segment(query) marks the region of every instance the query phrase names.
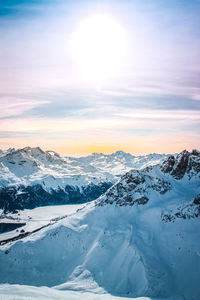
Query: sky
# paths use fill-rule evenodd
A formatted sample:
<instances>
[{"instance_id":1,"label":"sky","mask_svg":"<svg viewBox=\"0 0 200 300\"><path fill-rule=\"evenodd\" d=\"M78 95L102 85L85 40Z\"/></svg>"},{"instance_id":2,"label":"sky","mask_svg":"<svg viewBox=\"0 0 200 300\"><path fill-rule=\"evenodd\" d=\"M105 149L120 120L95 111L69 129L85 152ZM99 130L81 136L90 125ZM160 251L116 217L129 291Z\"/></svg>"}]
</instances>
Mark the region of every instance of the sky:
<instances>
[{"instance_id":1,"label":"sky","mask_svg":"<svg viewBox=\"0 0 200 300\"><path fill-rule=\"evenodd\" d=\"M95 152L109 153L120 150L136 154L143 154L152 152L171 153L199 148L200 144L200 23L200 0L194 0L109 0L105 1L75 0L0 0L0 149L6 149L10 147L21 148L27 146L39 146L46 150L53 150L62 154L80 156Z\"/></svg>"}]
</instances>

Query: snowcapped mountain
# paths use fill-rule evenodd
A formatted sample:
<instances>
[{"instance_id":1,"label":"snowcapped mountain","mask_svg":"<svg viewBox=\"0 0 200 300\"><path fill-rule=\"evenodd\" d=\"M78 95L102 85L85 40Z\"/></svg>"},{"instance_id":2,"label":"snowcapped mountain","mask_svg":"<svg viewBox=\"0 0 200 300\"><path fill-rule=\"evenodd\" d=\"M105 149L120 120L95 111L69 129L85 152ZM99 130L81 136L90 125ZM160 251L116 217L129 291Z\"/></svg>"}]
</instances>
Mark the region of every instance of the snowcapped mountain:
<instances>
[{"instance_id":1,"label":"snowcapped mountain","mask_svg":"<svg viewBox=\"0 0 200 300\"><path fill-rule=\"evenodd\" d=\"M83 299L87 299L86 291L103 295L107 292L115 296L132 297L149 297L154 299L183 300L187 299L199 300L200 292L199 280L200 276L200 245L199 241L200 223L200 152L195 150L191 152L184 151L176 156L169 156L163 163L138 170L132 170L127 173L103 195L72 215L62 219L34 233L24 236L22 240L4 242L0 252L0 263L1 267L0 282L5 283L38 286L47 286L52 288L52 294L55 290L83 292ZM98 299L95 295L92 299Z\"/></svg>"},{"instance_id":2,"label":"snowcapped mountain","mask_svg":"<svg viewBox=\"0 0 200 300\"><path fill-rule=\"evenodd\" d=\"M132 170L123 175L120 181L114 185L103 195L98 200L99 205L103 205L105 203L123 205L141 205L148 204L149 200L159 203L162 197L163 205L169 206L169 201L177 203L178 199L181 199L180 204L188 203L189 199L191 200L200 193L200 152L194 149L191 153L185 150L177 155L176 157L171 155L161 164L147 167L140 170Z\"/></svg>"},{"instance_id":3,"label":"snowcapped mountain","mask_svg":"<svg viewBox=\"0 0 200 300\"><path fill-rule=\"evenodd\" d=\"M52 151L43 151L38 147L34 148L26 147L25 148L16 150L14 149L9 149L0 155L0 208L11 210L26 208L31 208L39 206L54 204L77 203L90 201L97 198L106 191L109 187L119 179L121 175L133 168L141 168L147 165L157 164L165 159L168 155L152 154L144 156L132 156L131 154L120 151L114 153L110 155L106 155L99 153L94 153L90 156L77 158L69 157L62 157L58 154Z\"/></svg>"}]
</instances>

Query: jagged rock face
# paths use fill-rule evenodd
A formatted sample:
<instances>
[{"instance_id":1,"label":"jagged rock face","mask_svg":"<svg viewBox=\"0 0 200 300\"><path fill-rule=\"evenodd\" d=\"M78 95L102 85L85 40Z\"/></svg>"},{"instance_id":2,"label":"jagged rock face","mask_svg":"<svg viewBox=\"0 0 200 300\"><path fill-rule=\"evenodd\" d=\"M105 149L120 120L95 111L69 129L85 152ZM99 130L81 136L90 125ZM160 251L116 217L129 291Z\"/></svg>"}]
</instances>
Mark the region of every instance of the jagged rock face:
<instances>
[{"instance_id":1,"label":"jagged rock face","mask_svg":"<svg viewBox=\"0 0 200 300\"><path fill-rule=\"evenodd\" d=\"M97 205L103 206L107 203L122 206L144 205L154 201L165 201L161 199L167 199L170 192L175 197L179 197L180 189L185 190L185 194L189 194L188 198L196 193L200 187L199 173L200 171L200 153L196 150L191 151L193 152L184 151L176 156L169 156L167 160L162 165L152 166L139 170L132 170L125 174L118 183L113 186L102 196L97 200ZM182 218L187 217L187 210L189 211L188 216L199 217L199 196L195 197L194 202L190 203L191 198L186 199L187 204L178 207L176 212L174 212L174 217L170 217L170 213L163 213L162 216L163 221L172 220L176 217ZM184 177L184 181L180 180ZM177 184L179 184L178 190L177 188ZM181 183L177 182L181 181Z\"/></svg>"},{"instance_id":2,"label":"jagged rock face","mask_svg":"<svg viewBox=\"0 0 200 300\"><path fill-rule=\"evenodd\" d=\"M167 160L163 163L162 170L163 172L167 173L171 172L174 166L175 162L175 157L172 155L170 155Z\"/></svg>"},{"instance_id":3,"label":"jagged rock face","mask_svg":"<svg viewBox=\"0 0 200 300\"><path fill-rule=\"evenodd\" d=\"M191 176L200 172L200 152L194 149L191 153L185 150L184 150L175 158L173 155L169 156L167 160L163 163L163 165L160 169L165 173L170 173L175 179L179 179L183 178L185 174L187 174Z\"/></svg>"},{"instance_id":4,"label":"jagged rock face","mask_svg":"<svg viewBox=\"0 0 200 300\"><path fill-rule=\"evenodd\" d=\"M182 153L178 155L177 160L175 163L174 167L171 173L172 176L177 179L181 179L185 175L188 165L190 153L187 151L183 151Z\"/></svg>"},{"instance_id":5,"label":"jagged rock face","mask_svg":"<svg viewBox=\"0 0 200 300\"><path fill-rule=\"evenodd\" d=\"M128 205L132 206L135 205L142 205L146 204L149 200L150 191L155 193L164 194L171 189L171 184L167 181L158 177L152 176L150 171L154 169L149 167L144 170L136 171L138 170L133 170L124 175L120 181L115 185L108 190L105 195L104 195L97 201L98 205L102 205L105 203L113 204L114 203L121 206Z\"/></svg>"},{"instance_id":6,"label":"jagged rock face","mask_svg":"<svg viewBox=\"0 0 200 300\"><path fill-rule=\"evenodd\" d=\"M163 212L162 211L161 217L164 222L173 222L177 219L179 218L184 219L196 218L200 216L200 195L197 195L192 202L185 205L179 206L177 207L175 211L171 210L169 213Z\"/></svg>"},{"instance_id":7,"label":"jagged rock face","mask_svg":"<svg viewBox=\"0 0 200 300\"><path fill-rule=\"evenodd\" d=\"M193 204L197 205L200 205L200 195L197 195L194 200L193 203Z\"/></svg>"}]
</instances>

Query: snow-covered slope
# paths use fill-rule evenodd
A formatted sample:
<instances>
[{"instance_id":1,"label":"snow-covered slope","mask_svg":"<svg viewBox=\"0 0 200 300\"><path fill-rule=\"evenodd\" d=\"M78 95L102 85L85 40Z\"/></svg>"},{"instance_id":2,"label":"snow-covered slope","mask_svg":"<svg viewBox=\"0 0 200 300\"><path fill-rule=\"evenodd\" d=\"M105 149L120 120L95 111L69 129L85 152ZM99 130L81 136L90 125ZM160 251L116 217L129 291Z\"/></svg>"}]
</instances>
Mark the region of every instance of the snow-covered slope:
<instances>
[{"instance_id":1,"label":"snow-covered slope","mask_svg":"<svg viewBox=\"0 0 200 300\"><path fill-rule=\"evenodd\" d=\"M8 240L16 240L22 238L22 236L26 236L35 231L37 231L44 227L51 225L61 219L74 213L78 210L87 204L75 204L71 205L67 205L58 205L52 206L39 207L32 209L28 209L20 210L15 213L4 213L1 209L0 214L0 245L4 244L4 241L8 242Z\"/></svg>"},{"instance_id":2,"label":"snow-covered slope","mask_svg":"<svg viewBox=\"0 0 200 300\"><path fill-rule=\"evenodd\" d=\"M138 300L151 300L145 297L135 298L124 298L113 296L109 294L105 293L101 294L102 293L89 292L67 291L60 291L55 289L44 287L23 286L21 285L11 285L5 284L7 285L0 285L0 299L3 300L132 300L130 299ZM174 300L169 298L166 300ZM159 300L158 298L153 300Z\"/></svg>"},{"instance_id":3,"label":"snow-covered slope","mask_svg":"<svg viewBox=\"0 0 200 300\"><path fill-rule=\"evenodd\" d=\"M97 200L90 203L73 215L59 221L19 241L8 243L1 247L0 260L1 269L0 276L0 283L19 284L54 287L60 290L88 291L98 293L108 292L115 296L138 297L151 297L177 299L199 300L200 292L199 280L200 276L200 220L199 216L200 208L200 153L196 151L190 152L184 151L176 157L170 156L163 164L139 170L133 170L124 175L120 181L113 186Z\"/></svg>"},{"instance_id":4,"label":"snow-covered slope","mask_svg":"<svg viewBox=\"0 0 200 300\"><path fill-rule=\"evenodd\" d=\"M114 183L118 180L120 176L128 171L132 168L141 168L149 164L150 165L163 161L168 155L153 154L136 157L121 151L116 152L110 155L106 155L99 153L94 153L90 156L78 158L66 157L62 157L52 151L44 151L39 148L26 147L22 149L9 149L0 155L0 208L7 210L13 210L23 208L31 208L44 205L54 204L77 203L90 201L96 199L102 194Z\"/></svg>"}]
</instances>

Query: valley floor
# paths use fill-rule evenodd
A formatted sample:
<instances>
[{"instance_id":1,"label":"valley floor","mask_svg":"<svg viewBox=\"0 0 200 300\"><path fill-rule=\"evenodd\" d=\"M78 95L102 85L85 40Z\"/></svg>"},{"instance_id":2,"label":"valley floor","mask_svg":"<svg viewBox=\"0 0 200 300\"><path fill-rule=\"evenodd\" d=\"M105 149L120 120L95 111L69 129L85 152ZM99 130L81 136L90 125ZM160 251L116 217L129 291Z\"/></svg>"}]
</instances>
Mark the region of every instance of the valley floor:
<instances>
[{"instance_id":1,"label":"valley floor","mask_svg":"<svg viewBox=\"0 0 200 300\"><path fill-rule=\"evenodd\" d=\"M11 230L0 234L0 243L5 240L15 238L22 232L26 233L30 232L30 233L41 228L45 226L51 225L60 219L64 218L75 213L79 209L85 206L85 204L80 204L76 205L67 205L47 206L30 209L21 210L16 213L10 213L4 214L1 210L0 215L0 223L9 224L16 224L16 230ZM26 225L21 226L19 225L23 223ZM17 227L18 223L20 228Z\"/></svg>"}]
</instances>

